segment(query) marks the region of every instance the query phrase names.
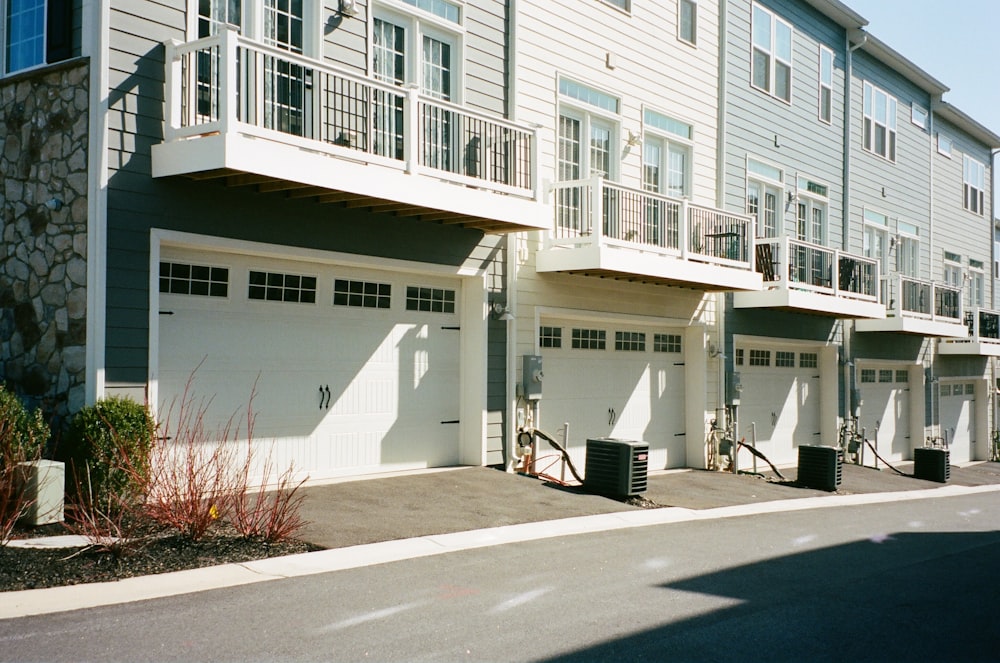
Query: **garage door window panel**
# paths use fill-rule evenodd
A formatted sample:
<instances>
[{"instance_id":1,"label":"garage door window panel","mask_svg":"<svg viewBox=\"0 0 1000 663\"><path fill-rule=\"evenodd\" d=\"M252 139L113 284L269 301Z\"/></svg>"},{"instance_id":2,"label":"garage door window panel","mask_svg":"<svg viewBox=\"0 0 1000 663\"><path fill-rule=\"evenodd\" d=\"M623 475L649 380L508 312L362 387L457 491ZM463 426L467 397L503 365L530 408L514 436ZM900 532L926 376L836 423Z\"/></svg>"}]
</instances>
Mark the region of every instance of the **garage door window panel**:
<instances>
[{"instance_id":1,"label":"garage door window panel","mask_svg":"<svg viewBox=\"0 0 1000 663\"><path fill-rule=\"evenodd\" d=\"M596 350L606 350L606 331L598 329L588 329L574 328L572 331L571 345L573 349Z\"/></svg>"},{"instance_id":2,"label":"garage door window panel","mask_svg":"<svg viewBox=\"0 0 1000 663\"><path fill-rule=\"evenodd\" d=\"M751 366L761 366L763 367L770 366L771 352L767 350L762 350L750 349L749 364Z\"/></svg>"},{"instance_id":3,"label":"garage door window panel","mask_svg":"<svg viewBox=\"0 0 1000 663\"><path fill-rule=\"evenodd\" d=\"M542 348L561 348L562 334L562 327L541 326L539 330L539 346Z\"/></svg>"},{"instance_id":4,"label":"garage door window panel","mask_svg":"<svg viewBox=\"0 0 1000 663\"><path fill-rule=\"evenodd\" d=\"M315 276L250 270L249 277L248 298L252 300L314 304L316 300L317 279Z\"/></svg>"},{"instance_id":5,"label":"garage door window panel","mask_svg":"<svg viewBox=\"0 0 1000 663\"><path fill-rule=\"evenodd\" d=\"M644 352L646 348L646 334L641 332L621 331L615 331L615 350L629 352Z\"/></svg>"},{"instance_id":6,"label":"garage door window panel","mask_svg":"<svg viewBox=\"0 0 1000 663\"><path fill-rule=\"evenodd\" d=\"M160 293L191 295L226 298L228 294L229 268L211 266L169 262L160 262Z\"/></svg>"},{"instance_id":7,"label":"garage door window panel","mask_svg":"<svg viewBox=\"0 0 1000 663\"><path fill-rule=\"evenodd\" d=\"M775 367L795 368L795 353L786 351L777 351L775 355Z\"/></svg>"},{"instance_id":8,"label":"garage door window panel","mask_svg":"<svg viewBox=\"0 0 1000 663\"><path fill-rule=\"evenodd\" d=\"M341 279L335 279L334 286L333 306L340 306L385 309L391 308L391 285L386 283L369 282Z\"/></svg>"},{"instance_id":9,"label":"garage door window panel","mask_svg":"<svg viewBox=\"0 0 1000 663\"><path fill-rule=\"evenodd\" d=\"M799 364L800 368L814 368L818 367L818 353L799 353Z\"/></svg>"},{"instance_id":10,"label":"garage door window panel","mask_svg":"<svg viewBox=\"0 0 1000 663\"><path fill-rule=\"evenodd\" d=\"M663 353L679 353L682 351L681 342L681 336L676 334L660 334L654 334L654 342L653 351Z\"/></svg>"},{"instance_id":11,"label":"garage door window panel","mask_svg":"<svg viewBox=\"0 0 1000 663\"><path fill-rule=\"evenodd\" d=\"M413 311L444 313L455 313L455 290L427 287L407 286L407 293L406 310Z\"/></svg>"}]
</instances>

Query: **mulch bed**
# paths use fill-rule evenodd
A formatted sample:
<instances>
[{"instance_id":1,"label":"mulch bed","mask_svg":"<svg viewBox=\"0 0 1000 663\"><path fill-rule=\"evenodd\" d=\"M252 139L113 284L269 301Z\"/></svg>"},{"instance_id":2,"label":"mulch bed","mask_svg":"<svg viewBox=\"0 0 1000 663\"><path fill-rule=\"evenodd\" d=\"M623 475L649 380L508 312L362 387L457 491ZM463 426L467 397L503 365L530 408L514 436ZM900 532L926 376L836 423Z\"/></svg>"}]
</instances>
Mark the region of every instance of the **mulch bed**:
<instances>
[{"instance_id":1,"label":"mulch bed","mask_svg":"<svg viewBox=\"0 0 1000 663\"><path fill-rule=\"evenodd\" d=\"M244 538L228 525L219 524L198 542L164 531L151 532L127 554L118 556L95 549L30 549L6 546L0 547L0 592L119 580L127 578L229 563L236 563L318 550L314 545L295 540L268 543L260 539ZM63 526L48 526L31 532L31 536L67 534Z\"/></svg>"}]
</instances>

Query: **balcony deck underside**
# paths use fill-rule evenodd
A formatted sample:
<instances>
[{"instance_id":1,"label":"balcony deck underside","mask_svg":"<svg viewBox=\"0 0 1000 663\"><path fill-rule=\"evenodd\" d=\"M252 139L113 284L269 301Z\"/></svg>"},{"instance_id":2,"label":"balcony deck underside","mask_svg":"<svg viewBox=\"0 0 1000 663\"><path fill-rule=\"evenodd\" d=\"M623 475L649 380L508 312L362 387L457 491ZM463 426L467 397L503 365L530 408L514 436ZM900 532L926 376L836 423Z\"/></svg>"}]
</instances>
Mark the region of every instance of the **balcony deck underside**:
<instances>
[{"instance_id":1,"label":"balcony deck underside","mask_svg":"<svg viewBox=\"0 0 1000 663\"><path fill-rule=\"evenodd\" d=\"M943 321L917 317L901 316L895 316L877 320L859 320L854 324L857 332L889 332L920 335L924 336L948 338L964 338L968 336L968 328L959 322Z\"/></svg>"},{"instance_id":2,"label":"balcony deck underside","mask_svg":"<svg viewBox=\"0 0 1000 663\"><path fill-rule=\"evenodd\" d=\"M228 186L253 187L260 192L379 212L436 223L477 229L487 233L507 233L548 227L548 212L537 201L446 181L435 176L435 171L426 169L417 174L405 172L398 168L315 152L301 147L251 136L217 134L155 145L152 152L154 177L181 176L196 180L222 179Z\"/></svg>"},{"instance_id":3,"label":"balcony deck underside","mask_svg":"<svg viewBox=\"0 0 1000 663\"><path fill-rule=\"evenodd\" d=\"M746 270L620 247L600 246L588 246L577 248L557 248L539 251L536 257L536 271L575 274L634 282L685 287L706 291L754 290L760 288L762 281L759 273Z\"/></svg>"},{"instance_id":4,"label":"balcony deck underside","mask_svg":"<svg viewBox=\"0 0 1000 663\"><path fill-rule=\"evenodd\" d=\"M734 308L765 308L792 311L839 318L866 319L880 319L885 317L885 306L879 303L806 290L797 290L793 288L774 288L757 292L735 293L734 298Z\"/></svg>"},{"instance_id":5,"label":"balcony deck underside","mask_svg":"<svg viewBox=\"0 0 1000 663\"><path fill-rule=\"evenodd\" d=\"M943 339L938 345L938 354L945 355L963 355L1000 357L1000 341L995 340L987 341L971 341L945 340Z\"/></svg>"}]
</instances>

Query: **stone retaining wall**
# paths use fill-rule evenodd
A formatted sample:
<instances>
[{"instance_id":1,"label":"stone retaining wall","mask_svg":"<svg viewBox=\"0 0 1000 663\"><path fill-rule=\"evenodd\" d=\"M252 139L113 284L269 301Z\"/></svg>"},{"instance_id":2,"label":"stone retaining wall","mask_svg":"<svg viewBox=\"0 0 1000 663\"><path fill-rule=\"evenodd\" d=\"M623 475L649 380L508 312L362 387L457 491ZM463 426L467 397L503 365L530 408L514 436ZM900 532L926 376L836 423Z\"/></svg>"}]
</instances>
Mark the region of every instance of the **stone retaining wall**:
<instances>
[{"instance_id":1,"label":"stone retaining wall","mask_svg":"<svg viewBox=\"0 0 1000 663\"><path fill-rule=\"evenodd\" d=\"M41 406L48 418L64 419L84 405L86 340L88 184L88 60L82 59L0 81L0 296L0 380L24 398L29 406Z\"/></svg>"}]
</instances>

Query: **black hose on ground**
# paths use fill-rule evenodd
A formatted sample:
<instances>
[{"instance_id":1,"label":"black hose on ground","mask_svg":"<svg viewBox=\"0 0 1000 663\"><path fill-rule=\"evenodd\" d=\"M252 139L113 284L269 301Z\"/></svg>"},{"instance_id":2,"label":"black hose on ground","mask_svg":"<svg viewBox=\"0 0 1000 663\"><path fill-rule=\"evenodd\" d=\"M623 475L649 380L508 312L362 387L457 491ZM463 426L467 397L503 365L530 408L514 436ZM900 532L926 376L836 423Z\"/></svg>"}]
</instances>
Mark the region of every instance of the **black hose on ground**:
<instances>
[{"instance_id":1,"label":"black hose on ground","mask_svg":"<svg viewBox=\"0 0 1000 663\"><path fill-rule=\"evenodd\" d=\"M913 478L913 475L907 474L894 467L882 458L878 453L874 446L869 440L865 440L865 442L872 451L877 459L883 463L888 467L901 476L909 477Z\"/></svg>"},{"instance_id":2,"label":"black hose on ground","mask_svg":"<svg viewBox=\"0 0 1000 663\"><path fill-rule=\"evenodd\" d=\"M559 451L575 479L582 484L583 480L573 464L567 451L562 445L549 435L538 429L527 429L525 432L535 435L545 440L555 449Z\"/></svg>"},{"instance_id":3,"label":"black hose on ground","mask_svg":"<svg viewBox=\"0 0 1000 663\"><path fill-rule=\"evenodd\" d=\"M783 481L787 481L787 480L766 456L753 447L747 445L741 441L737 443L739 447L745 448L753 455L759 458L768 464L777 477Z\"/></svg>"}]
</instances>

